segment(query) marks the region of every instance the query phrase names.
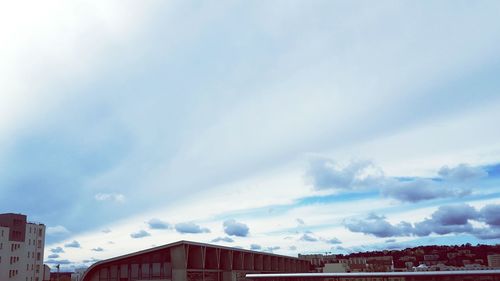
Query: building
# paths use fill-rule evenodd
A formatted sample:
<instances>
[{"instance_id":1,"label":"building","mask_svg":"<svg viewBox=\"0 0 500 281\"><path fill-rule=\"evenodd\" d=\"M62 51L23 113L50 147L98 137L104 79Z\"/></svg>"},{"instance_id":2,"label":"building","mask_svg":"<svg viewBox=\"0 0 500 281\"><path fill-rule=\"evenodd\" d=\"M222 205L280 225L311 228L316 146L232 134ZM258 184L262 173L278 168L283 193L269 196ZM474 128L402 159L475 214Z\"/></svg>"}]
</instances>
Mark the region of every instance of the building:
<instances>
[{"instance_id":1,"label":"building","mask_svg":"<svg viewBox=\"0 0 500 281\"><path fill-rule=\"evenodd\" d=\"M300 254L298 255L299 259L304 259L309 261L312 267L317 272L322 272L324 266L328 263L334 263L338 262L337 259L336 255L331 254L327 255L319 254Z\"/></svg>"},{"instance_id":2,"label":"building","mask_svg":"<svg viewBox=\"0 0 500 281\"><path fill-rule=\"evenodd\" d=\"M74 273L71 274L71 281L81 281L85 272L88 269L86 268L77 268Z\"/></svg>"},{"instance_id":3,"label":"building","mask_svg":"<svg viewBox=\"0 0 500 281\"><path fill-rule=\"evenodd\" d=\"M343 273L347 272L347 267L345 263L328 263L324 265L322 273Z\"/></svg>"},{"instance_id":4,"label":"building","mask_svg":"<svg viewBox=\"0 0 500 281\"><path fill-rule=\"evenodd\" d=\"M186 241L177 242L98 262L91 266L83 276L82 281L122 281L143 280L194 281L238 281L245 280L246 273L292 273L309 272L310 262L299 258L254 251Z\"/></svg>"},{"instance_id":5,"label":"building","mask_svg":"<svg viewBox=\"0 0 500 281\"><path fill-rule=\"evenodd\" d=\"M50 281L71 281L71 277L73 273L71 272L51 272L50 275Z\"/></svg>"},{"instance_id":6,"label":"building","mask_svg":"<svg viewBox=\"0 0 500 281\"><path fill-rule=\"evenodd\" d=\"M45 238L45 225L36 223L27 222L27 216L20 214L7 213L5 214L0 214L0 281L44 281L44 267L43 262Z\"/></svg>"},{"instance_id":7,"label":"building","mask_svg":"<svg viewBox=\"0 0 500 281\"><path fill-rule=\"evenodd\" d=\"M43 272L43 279L41 280L46 281L50 281L50 277L51 271L50 267L48 265L44 264L43 269L44 267Z\"/></svg>"},{"instance_id":8,"label":"building","mask_svg":"<svg viewBox=\"0 0 500 281\"><path fill-rule=\"evenodd\" d=\"M366 258L367 268L366 272L389 272L394 271L393 257L391 256L375 256L373 257L368 257Z\"/></svg>"},{"instance_id":9,"label":"building","mask_svg":"<svg viewBox=\"0 0 500 281\"><path fill-rule=\"evenodd\" d=\"M493 255L488 255L487 258L488 262L488 266L494 268L500 268L500 254L491 254Z\"/></svg>"}]
</instances>

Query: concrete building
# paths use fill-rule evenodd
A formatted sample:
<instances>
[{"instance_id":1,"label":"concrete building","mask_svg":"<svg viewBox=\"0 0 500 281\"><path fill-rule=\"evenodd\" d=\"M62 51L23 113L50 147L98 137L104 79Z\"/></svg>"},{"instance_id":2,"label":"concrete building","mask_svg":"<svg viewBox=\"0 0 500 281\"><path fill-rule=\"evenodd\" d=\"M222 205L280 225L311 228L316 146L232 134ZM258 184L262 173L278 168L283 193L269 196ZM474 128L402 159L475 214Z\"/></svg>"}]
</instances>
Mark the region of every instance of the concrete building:
<instances>
[{"instance_id":1,"label":"concrete building","mask_svg":"<svg viewBox=\"0 0 500 281\"><path fill-rule=\"evenodd\" d=\"M308 272L310 265L309 261L292 257L254 251L186 241L181 241L98 262L90 267L83 276L82 281L137 281L141 280L172 281L238 281L245 280L246 273L291 273Z\"/></svg>"},{"instance_id":2,"label":"concrete building","mask_svg":"<svg viewBox=\"0 0 500 281\"><path fill-rule=\"evenodd\" d=\"M309 261L316 272L322 272L324 266L328 263L336 263L337 259L336 255L330 254L325 255L321 254L300 254L298 255L299 259L304 259Z\"/></svg>"},{"instance_id":3,"label":"concrete building","mask_svg":"<svg viewBox=\"0 0 500 281\"><path fill-rule=\"evenodd\" d=\"M491 254L493 255L488 255L487 258L488 262L488 266L494 268L500 268L500 254Z\"/></svg>"},{"instance_id":4,"label":"concrete building","mask_svg":"<svg viewBox=\"0 0 500 281\"><path fill-rule=\"evenodd\" d=\"M389 272L394 271L394 267L393 258L392 256L376 256L372 257L368 257L366 258L367 268L366 272Z\"/></svg>"},{"instance_id":5,"label":"concrete building","mask_svg":"<svg viewBox=\"0 0 500 281\"><path fill-rule=\"evenodd\" d=\"M45 225L36 223L27 222L27 216L20 214L7 213L5 214L0 214L0 281L44 281L44 267L43 263L45 236Z\"/></svg>"},{"instance_id":6,"label":"concrete building","mask_svg":"<svg viewBox=\"0 0 500 281\"><path fill-rule=\"evenodd\" d=\"M50 281L72 281L71 278L71 277L73 273L71 272L51 272L50 275Z\"/></svg>"},{"instance_id":7,"label":"concrete building","mask_svg":"<svg viewBox=\"0 0 500 281\"><path fill-rule=\"evenodd\" d=\"M50 267L48 265L44 264L43 269L44 267L43 274L43 279L41 280L46 281L50 281L50 277L51 271Z\"/></svg>"},{"instance_id":8,"label":"concrete building","mask_svg":"<svg viewBox=\"0 0 500 281\"><path fill-rule=\"evenodd\" d=\"M326 264L325 264L322 272L325 273L343 273L347 272L347 268L346 264L342 263L328 263Z\"/></svg>"}]
</instances>

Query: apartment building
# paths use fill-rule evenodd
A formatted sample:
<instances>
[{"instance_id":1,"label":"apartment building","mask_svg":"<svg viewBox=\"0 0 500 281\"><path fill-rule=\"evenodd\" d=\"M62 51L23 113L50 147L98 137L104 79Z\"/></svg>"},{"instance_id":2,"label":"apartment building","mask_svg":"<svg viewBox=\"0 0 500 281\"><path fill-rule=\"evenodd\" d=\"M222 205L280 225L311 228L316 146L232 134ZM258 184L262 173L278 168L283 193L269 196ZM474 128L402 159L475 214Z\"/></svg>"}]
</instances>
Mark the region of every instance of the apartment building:
<instances>
[{"instance_id":1,"label":"apartment building","mask_svg":"<svg viewBox=\"0 0 500 281\"><path fill-rule=\"evenodd\" d=\"M5 281L44 281L44 267L43 262L45 238L45 225L41 224L28 222L26 215L10 213L0 214L0 280Z\"/></svg>"}]
</instances>

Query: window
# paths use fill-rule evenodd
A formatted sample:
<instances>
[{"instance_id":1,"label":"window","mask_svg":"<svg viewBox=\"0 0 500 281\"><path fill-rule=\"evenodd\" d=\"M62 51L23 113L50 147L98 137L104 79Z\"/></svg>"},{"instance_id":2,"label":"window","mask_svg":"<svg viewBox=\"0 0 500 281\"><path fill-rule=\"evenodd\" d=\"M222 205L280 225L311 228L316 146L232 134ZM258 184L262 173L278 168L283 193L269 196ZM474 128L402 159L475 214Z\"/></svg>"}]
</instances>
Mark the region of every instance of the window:
<instances>
[{"instance_id":1,"label":"window","mask_svg":"<svg viewBox=\"0 0 500 281\"><path fill-rule=\"evenodd\" d=\"M41 257L41 253L37 253L37 260L40 261Z\"/></svg>"},{"instance_id":2,"label":"window","mask_svg":"<svg viewBox=\"0 0 500 281\"><path fill-rule=\"evenodd\" d=\"M42 236L42 229L40 227L39 232L39 236Z\"/></svg>"}]
</instances>

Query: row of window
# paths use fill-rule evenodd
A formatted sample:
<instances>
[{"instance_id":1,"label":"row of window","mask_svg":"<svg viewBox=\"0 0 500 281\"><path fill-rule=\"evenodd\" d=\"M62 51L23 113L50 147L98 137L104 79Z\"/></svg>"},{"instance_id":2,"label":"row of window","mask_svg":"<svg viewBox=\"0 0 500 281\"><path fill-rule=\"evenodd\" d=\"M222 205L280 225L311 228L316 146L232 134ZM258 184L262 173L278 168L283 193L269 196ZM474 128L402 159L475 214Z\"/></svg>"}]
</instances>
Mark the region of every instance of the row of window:
<instances>
[{"instance_id":1,"label":"row of window","mask_svg":"<svg viewBox=\"0 0 500 281\"><path fill-rule=\"evenodd\" d=\"M26 264L26 269L27 271L30 270L29 268L29 264ZM34 264L31 264L31 270L32 272L34 269ZM37 265L36 267L37 271L39 270L40 266L41 265Z\"/></svg>"},{"instance_id":2,"label":"row of window","mask_svg":"<svg viewBox=\"0 0 500 281\"><path fill-rule=\"evenodd\" d=\"M30 225L29 232L30 233L36 233L37 229L36 227L33 227L33 229ZM42 236L43 230L42 228L38 228L38 232L38 236Z\"/></svg>"},{"instance_id":3,"label":"row of window","mask_svg":"<svg viewBox=\"0 0 500 281\"><path fill-rule=\"evenodd\" d=\"M11 245L11 252L12 252L20 248L20 244L14 243L12 244Z\"/></svg>"},{"instance_id":4,"label":"row of window","mask_svg":"<svg viewBox=\"0 0 500 281\"><path fill-rule=\"evenodd\" d=\"M30 253L31 253L31 258L35 259L33 258L35 258L34 254L36 253L34 252L30 252L28 250L28 258L30 258ZM41 260L41 253L39 252L37 252L37 260Z\"/></svg>"},{"instance_id":5,"label":"row of window","mask_svg":"<svg viewBox=\"0 0 500 281\"><path fill-rule=\"evenodd\" d=\"M35 239L31 240L32 239L28 239L28 244L30 245L34 244L32 245L38 245L38 248L41 248L42 242L43 241L39 239L37 244L37 241Z\"/></svg>"},{"instance_id":6,"label":"row of window","mask_svg":"<svg viewBox=\"0 0 500 281\"><path fill-rule=\"evenodd\" d=\"M19 257L15 257L11 256L10 259L10 264L13 264L19 261Z\"/></svg>"},{"instance_id":7,"label":"row of window","mask_svg":"<svg viewBox=\"0 0 500 281\"><path fill-rule=\"evenodd\" d=\"M13 230L12 233L12 239L20 239L24 238L22 236L22 232L20 231Z\"/></svg>"},{"instance_id":8,"label":"row of window","mask_svg":"<svg viewBox=\"0 0 500 281\"><path fill-rule=\"evenodd\" d=\"M19 249L21 245L16 243L12 243L14 244L11 244L11 252L13 252L18 249ZM42 241L40 240L38 240L38 248L41 248L42 244ZM3 242L0 242L0 250L3 249ZM36 240L33 240L33 245L35 245Z\"/></svg>"},{"instance_id":9,"label":"row of window","mask_svg":"<svg viewBox=\"0 0 500 281\"><path fill-rule=\"evenodd\" d=\"M18 270L9 270L9 278L11 278L17 275L18 274Z\"/></svg>"}]
</instances>

